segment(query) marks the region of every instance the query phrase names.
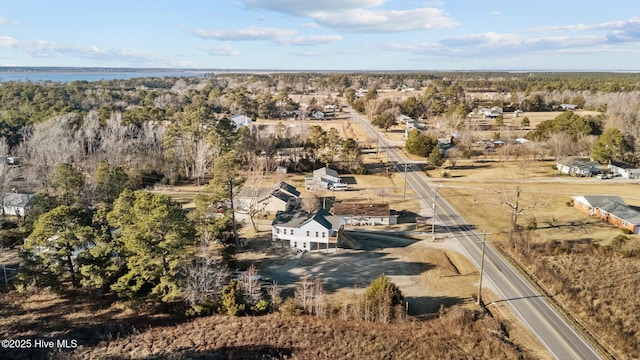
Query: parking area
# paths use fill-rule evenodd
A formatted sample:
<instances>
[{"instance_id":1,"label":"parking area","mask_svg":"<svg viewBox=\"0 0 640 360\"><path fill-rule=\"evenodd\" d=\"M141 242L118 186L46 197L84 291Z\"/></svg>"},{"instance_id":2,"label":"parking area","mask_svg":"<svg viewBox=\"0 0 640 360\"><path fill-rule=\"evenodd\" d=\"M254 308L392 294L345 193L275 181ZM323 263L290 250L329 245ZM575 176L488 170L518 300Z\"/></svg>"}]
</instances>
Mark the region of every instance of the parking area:
<instances>
[{"instance_id":1,"label":"parking area","mask_svg":"<svg viewBox=\"0 0 640 360\"><path fill-rule=\"evenodd\" d=\"M284 296L292 296L297 282L305 276L322 280L328 296L340 297L351 292L361 292L376 278L382 274L387 276L400 287L409 303L410 315L423 315L437 311L441 306L472 303L478 271L461 255L454 249L455 243L453 239L434 243L426 241L382 234L360 233L351 233L358 246L358 250L348 249L331 249L327 251L296 253L287 249L275 249L269 240L250 240L251 245L238 258L242 269L254 264L263 278L268 281L275 281L282 286Z\"/></svg>"}]
</instances>

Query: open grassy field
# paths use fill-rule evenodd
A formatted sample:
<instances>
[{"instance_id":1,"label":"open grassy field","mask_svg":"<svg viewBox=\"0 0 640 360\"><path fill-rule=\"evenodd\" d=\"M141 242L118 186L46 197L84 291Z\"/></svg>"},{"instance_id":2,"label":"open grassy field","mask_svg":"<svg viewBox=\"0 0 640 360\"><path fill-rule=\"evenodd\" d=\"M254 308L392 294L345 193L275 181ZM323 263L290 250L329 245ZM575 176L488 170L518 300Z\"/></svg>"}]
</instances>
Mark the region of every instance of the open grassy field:
<instances>
[{"instance_id":1,"label":"open grassy field","mask_svg":"<svg viewBox=\"0 0 640 360\"><path fill-rule=\"evenodd\" d=\"M635 309L640 309L640 301L636 294L640 289L636 274L640 271L638 256L640 245L640 235L626 235L628 240L617 244L612 241L623 232L596 217L590 217L567 204L573 195L618 195L630 206L640 207L640 184L619 179L601 180L593 178L581 179L558 175L550 162L536 162L528 164L524 178L517 175L523 171L516 163L488 162L484 163L465 163L459 168L450 171L452 179L433 179L449 202L472 224L478 228L496 234L491 240L511 256L545 288L547 292L592 333L618 358L627 359L635 358L640 351L640 315ZM499 201L499 192L512 191L517 184L522 189L520 208L536 204L519 218L519 223L523 227L535 221L537 228L520 233L511 243L509 234L510 222L509 210Z\"/></svg>"},{"instance_id":2,"label":"open grassy field","mask_svg":"<svg viewBox=\"0 0 640 360\"><path fill-rule=\"evenodd\" d=\"M621 232L616 228L595 218L591 218L566 204L574 195L618 195L630 205L640 207L640 184L617 179L611 180L601 180L594 178L581 179L558 175L557 171L553 169L555 162L546 162L530 162L524 170L518 164L498 162L468 163L459 163L458 168L449 170L451 178L445 179L434 179L447 199L473 224L489 229L496 233L506 234L509 230L509 210L500 203L497 193L512 190L517 185L521 187L522 207L538 204L530 210L524 213L521 219L523 225L534 218L538 224L535 240L543 242L556 239L565 240L584 240L587 233L592 241L606 243ZM519 176L526 171L525 178Z\"/></svg>"}]
</instances>

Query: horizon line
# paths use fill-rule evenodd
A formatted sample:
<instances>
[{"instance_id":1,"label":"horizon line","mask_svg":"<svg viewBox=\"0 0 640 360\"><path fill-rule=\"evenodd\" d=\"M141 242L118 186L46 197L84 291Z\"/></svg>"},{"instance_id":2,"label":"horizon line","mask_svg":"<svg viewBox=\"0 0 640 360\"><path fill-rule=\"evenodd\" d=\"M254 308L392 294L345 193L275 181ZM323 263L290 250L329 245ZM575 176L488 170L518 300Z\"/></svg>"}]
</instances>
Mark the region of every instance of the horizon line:
<instances>
[{"instance_id":1,"label":"horizon line","mask_svg":"<svg viewBox=\"0 0 640 360\"><path fill-rule=\"evenodd\" d=\"M166 71L203 72L288 72L292 73L299 72L338 73L369 73L373 72L394 73L400 73L439 72L443 73L450 72L475 72L479 73L486 72L513 73L538 72L538 73L551 72L576 73L586 72L587 73L639 73L640 69L523 69L433 69L329 69L286 69L232 68L204 68L200 67L188 68L162 67L148 67L94 66L34 66L4 65L0 67L0 71L39 70L58 71L71 70L75 71L90 70L99 70L111 72L126 71L157 71L164 72Z\"/></svg>"}]
</instances>

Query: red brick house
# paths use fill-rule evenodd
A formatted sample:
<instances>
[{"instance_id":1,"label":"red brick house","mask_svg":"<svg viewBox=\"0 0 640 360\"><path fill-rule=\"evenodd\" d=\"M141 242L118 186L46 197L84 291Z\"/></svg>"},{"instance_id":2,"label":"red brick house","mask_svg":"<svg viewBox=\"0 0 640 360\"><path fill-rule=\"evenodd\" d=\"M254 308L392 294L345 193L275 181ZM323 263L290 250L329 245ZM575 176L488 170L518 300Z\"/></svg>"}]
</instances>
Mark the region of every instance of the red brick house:
<instances>
[{"instance_id":1,"label":"red brick house","mask_svg":"<svg viewBox=\"0 0 640 360\"><path fill-rule=\"evenodd\" d=\"M574 207L591 216L596 216L620 228L626 229L635 234L640 234L640 211L630 207L618 196L573 196Z\"/></svg>"}]
</instances>

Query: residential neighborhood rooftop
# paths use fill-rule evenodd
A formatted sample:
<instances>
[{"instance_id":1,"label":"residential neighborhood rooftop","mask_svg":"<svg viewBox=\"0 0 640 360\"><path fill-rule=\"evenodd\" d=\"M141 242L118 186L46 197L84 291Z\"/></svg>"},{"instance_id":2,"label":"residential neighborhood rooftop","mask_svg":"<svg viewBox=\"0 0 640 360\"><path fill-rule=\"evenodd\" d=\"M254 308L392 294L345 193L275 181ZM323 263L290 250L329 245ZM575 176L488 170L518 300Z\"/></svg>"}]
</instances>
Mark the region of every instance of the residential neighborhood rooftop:
<instances>
[{"instance_id":1,"label":"residential neighborhood rooftop","mask_svg":"<svg viewBox=\"0 0 640 360\"><path fill-rule=\"evenodd\" d=\"M319 223L327 229L338 229L342 221L323 209L319 209L311 213L302 210L285 212L283 211L278 211L272 223L273 227L279 225L289 227L299 227L310 221L315 221Z\"/></svg>"},{"instance_id":2,"label":"residential neighborhood rooftop","mask_svg":"<svg viewBox=\"0 0 640 360\"><path fill-rule=\"evenodd\" d=\"M334 203L333 207L331 212L335 215L369 216L389 216L390 212L389 204L384 204L380 203L376 204L362 203Z\"/></svg>"}]
</instances>

